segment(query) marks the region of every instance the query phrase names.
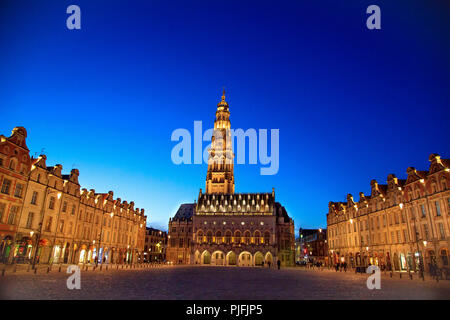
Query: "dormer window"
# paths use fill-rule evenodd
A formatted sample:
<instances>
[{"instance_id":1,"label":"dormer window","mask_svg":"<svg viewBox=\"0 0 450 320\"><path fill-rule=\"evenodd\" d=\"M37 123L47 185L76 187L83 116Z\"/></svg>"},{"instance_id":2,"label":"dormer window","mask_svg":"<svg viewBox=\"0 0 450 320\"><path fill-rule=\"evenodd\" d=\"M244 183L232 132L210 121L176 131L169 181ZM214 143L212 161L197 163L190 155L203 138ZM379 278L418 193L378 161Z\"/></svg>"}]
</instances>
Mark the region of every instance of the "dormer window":
<instances>
[{"instance_id":1,"label":"dormer window","mask_svg":"<svg viewBox=\"0 0 450 320\"><path fill-rule=\"evenodd\" d=\"M9 165L9 169L14 170L15 170L15 161L12 159L11 158Z\"/></svg>"}]
</instances>

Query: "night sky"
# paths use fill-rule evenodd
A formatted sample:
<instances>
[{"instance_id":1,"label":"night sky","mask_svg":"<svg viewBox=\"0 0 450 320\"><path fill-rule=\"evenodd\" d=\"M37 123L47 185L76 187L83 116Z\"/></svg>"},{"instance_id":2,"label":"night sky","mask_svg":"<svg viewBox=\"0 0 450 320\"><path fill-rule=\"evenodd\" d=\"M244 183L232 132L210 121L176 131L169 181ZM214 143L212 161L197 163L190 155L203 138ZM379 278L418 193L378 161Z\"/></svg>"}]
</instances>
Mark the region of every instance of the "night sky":
<instances>
[{"instance_id":1,"label":"night sky","mask_svg":"<svg viewBox=\"0 0 450 320\"><path fill-rule=\"evenodd\" d=\"M450 52L450 5L448 1L225 1L149 1L75 0L67 1L3 0L0 5L0 133L9 136L14 126L24 126L28 132L27 142L32 155L47 154L47 165L62 164L65 172L78 167L82 186L100 192L114 191L116 197L135 202L135 206L147 210L149 225L166 229L169 219L181 203L194 201L205 182L206 165L174 165L170 156L175 143L170 140L173 129L185 128L193 132L193 121L202 120L204 128L212 127L222 88L226 87L232 128L280 129L280 165L278 175L260 176L260 165L235 165L236 192L269 192L275 187L276 199L285 206L298 228L325 227L329 201L345 201L346 194L351 193L357 198L360 191L370 194L370 179L385 183L390 172L405 179L407 166L428 170L430 153L438 153L444 158L449 158ZM68 30L66 9L71 3L81 7L81 30ZM366 9L371 3L381 7L381 30L368 30Z\"/></svg>"}]
</instances>

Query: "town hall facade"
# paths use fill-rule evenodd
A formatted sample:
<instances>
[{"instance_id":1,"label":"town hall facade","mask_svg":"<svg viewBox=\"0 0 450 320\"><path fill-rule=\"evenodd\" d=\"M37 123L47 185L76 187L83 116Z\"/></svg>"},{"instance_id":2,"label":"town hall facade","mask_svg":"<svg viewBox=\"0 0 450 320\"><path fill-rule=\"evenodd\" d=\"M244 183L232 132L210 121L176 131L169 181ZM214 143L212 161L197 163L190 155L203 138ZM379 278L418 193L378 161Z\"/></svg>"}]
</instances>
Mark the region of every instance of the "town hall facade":
<instances>
[{"instance_id":1,"label":"town hall facade","mask_svg":"<svg viewBox=\"0 0 450 320\"><path fill-rule=\"evenodd\" d=\"M201 188L196 203L182 204L175 215L169 222L169 229L167 255L167 261L176 264L215 265L220 266L274 266L279 259L282 266L294 265L294 221L289 216L285 208L275 200L275 189L267 193L235 193L234 170L234 155L232 149L230 115L229 106L225 99L225 91L217 107L216 116L209 154L205 193Z\"/></svg>"}]
</instances>

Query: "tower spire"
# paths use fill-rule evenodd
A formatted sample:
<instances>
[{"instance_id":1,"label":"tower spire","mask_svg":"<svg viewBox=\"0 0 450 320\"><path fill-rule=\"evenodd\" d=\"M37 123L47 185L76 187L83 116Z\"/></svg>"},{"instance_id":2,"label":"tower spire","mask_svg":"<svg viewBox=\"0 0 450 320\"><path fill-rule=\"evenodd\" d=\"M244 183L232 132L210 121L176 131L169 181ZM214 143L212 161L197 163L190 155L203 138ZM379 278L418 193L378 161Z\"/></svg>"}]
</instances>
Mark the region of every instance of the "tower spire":
<instances>
[{"instance_id":1,"label":"tower spire","mask_svg":"<svg viewBox=\"0 0 450 320\"><path fill-rule=\"evenodd\" d=\"M228 103L225 100L225 88L223 88L223 92L221 100L217 106L216 116L211 144L209 151L208 167L206 181L206 194L230 194L234 193L234 185L233 160L234 156L231 145L230 114Z\"/></svg>"}]
</instances>

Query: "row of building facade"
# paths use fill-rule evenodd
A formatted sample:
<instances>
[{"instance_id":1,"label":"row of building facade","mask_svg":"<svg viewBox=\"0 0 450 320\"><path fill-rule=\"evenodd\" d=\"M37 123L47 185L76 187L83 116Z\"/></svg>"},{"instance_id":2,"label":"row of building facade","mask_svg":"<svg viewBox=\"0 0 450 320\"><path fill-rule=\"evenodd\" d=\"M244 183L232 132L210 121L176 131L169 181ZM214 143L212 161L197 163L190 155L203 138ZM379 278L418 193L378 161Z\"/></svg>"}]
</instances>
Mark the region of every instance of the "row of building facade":
<instances>
[{"instance_id":1,"label":"row of building facade","mask_svg":"<svg viewBox=\"0 0 450 320\"><path fill-rule=\"evenodd\" d=\"M346 262L349 267L377 265L388 270L399 271L414 271L423 270L428 272L432 267L449 268L450 222L450 159L442 159L437 153L429 156L430 166L428 171L419 171L412 167L407 168L407 180L398 179L393 173L388 176L386 185L381 185L375 180L371 180L371 195L359 194L359 200L355 201L352 195L348 194L346 202L330 202L327 217L329 255L330 263Z\"/></svg>"},{"instance_id":2,"label":"row of building facade","mask_svg":"<svg viewBox=\"0 0 450 320\"><path fill-rule=\"evenodd\" d=\"M143 254L146 230L146 217L143 209L135 208L133 202L122 201L120 198L114 199L112 190L106 193L96 193L94 189L81 189L78 179L79 171L73 168L69 174L62 174L62 165L47 166L45 154L33 159L26 144L27 131L22 127L15 127L10 137L0 136L0 258L2 262L34 261L40 263L134 263L143 260Z\"/></svg>"}]
</instances>

